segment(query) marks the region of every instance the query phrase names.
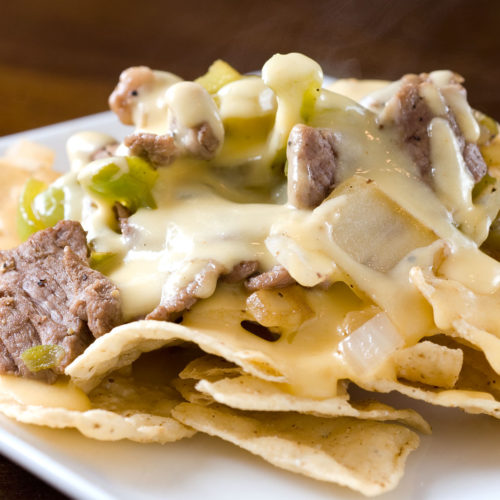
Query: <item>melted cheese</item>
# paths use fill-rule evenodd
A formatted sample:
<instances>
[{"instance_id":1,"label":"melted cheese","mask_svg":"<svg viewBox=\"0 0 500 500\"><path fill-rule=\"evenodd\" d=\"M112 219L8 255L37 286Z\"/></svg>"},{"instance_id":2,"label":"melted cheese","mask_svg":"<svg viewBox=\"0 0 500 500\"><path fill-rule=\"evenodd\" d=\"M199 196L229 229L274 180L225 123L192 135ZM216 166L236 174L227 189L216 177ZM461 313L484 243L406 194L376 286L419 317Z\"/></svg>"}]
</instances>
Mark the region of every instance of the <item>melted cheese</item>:
<instances>
[{"instance_id":1,"label":"melted cheese","mask_svg":"<svg viewBox=\"0 0 500 500\"><path fill-rule=\"evenodd\" d=\"M250 118L259 117L275 113L277 105L275 95L271 89L265 85L261 78L256 76L243 78L230 83L222 87L217 94L219 105L220 115L223 121L232 118Z\"/></svg>"},{"instance_id":2,"label":"melted cheese","mask_svg":"<svg viewBox=\"0 0 500 500\"><path fill-rule=\"evenodd\" d=\"M319 89L322 79L321 67L301 54L272 57L263 68L262 79L247 76L220 89L214 98L197 84L179 81L170 75L143 92L134 113L137 129L157 133L173 132L182 135L182 129L209 122L219 140L227 139L216 159L206 162L184 157L162 170L153 192L158 209L140 209L129 218L130 233L122 236L112 230L112 209L89 197L78 198L74 177L66 178L80 212L79 217L98 251L111 251L124 256L109 276L121 290L125 316L129 319L145 314L189 284L209 261L216 261L228 272L241 261L258 260L263 271L281 263L302 286L315 287L307 291L307 301L316 314L291 335L283 335L278 342L264 341L239 326L244 319L252 319L245 307L246 295L238 287L218 286L216 275L198 293L203 299L184 318L184 325L210 329L238 338L241 349L257 349L273 358L294 391L321 398L334 394L339 379L363 380L363 375L352 370L338 346L343 337L343 322L349 313L372 307L384 311L402 339L401 345L412 345L424 336L437 332L431 307L408 279L411 267L431 270L441 255L441 272L485 293L494 293L500 285L500 265L480 252L477 246L486 236L492 215L472 200L473 181L464 164L459 147L446 121L436 117L430 127L435 189L424 183L414 162L402 146L396 129L379 127L375 114L399 87L399 82L387 85L363 101L371 110L341 95ZM282 201L283 179L278 183L272 166L284 159L284 150L291 127L307 118L309 125L332 129L338 149L336 180L340 186L316 210L299 210ZM422 96L437 115L444 116L450 107L468 140L477 138L479 129L463 94L450 88L451 72L436 72L429 75L434 83L422 86ZM233 131L243 130L241 122L263 132L251 142ZM394 368L389 359L373 377L395 378ZM77 168L86 149L84 137L73 157ZM340 281L346 282L326 289L318 287ZM105 139L96 135L95 142L100 143Z\"/></svg>"},{"instance_id":3,"label":"melted cheese","mask_svg":"<svg viewBox=\"0 0 500 500\"><path fill-rule=\"evenodd\" d=\"M172 73L160 71L154 71L154 76L153 83L141 87L141 92L140 99L137 100L133 110L133 120L138 130L159 134L163 134L167 132L168 128L167 117L168 112L167 95L168 89L173 85L182 81L182 79Z\"/></svg>"},{"instance_id":4,"label":"melted cheese","mask_svg":"<svg viewBox=\"0 0 500 500\"><path fill-rule=\"evenodd\" d=\"M362 308L364 304L346 285L339 283L327 290L311 289L307 291L304 297L314 314L311 318L302 323L298 331L285 335L275 342L264 340L241 327L241 320L255 320L246 310L246 295L239 286L221 285L213 296L201 302L190 311L184 315L183 325L213 330L214 334L222 338L230 335L232 343L238 350L258 351L271 358L281 374L283 374L293 392L319 398L336 394L338 379L346 378L351 372L338 352L338 344L343 337L340 333L346 314Z\"/></svg>"},{"instance_id":5,"label":"melted cheese","mask_svg":"<svg viewBox=\"0 0 500 500\"><path fill-rule=\"evenodd\" d=\"M96 151L108 145L116 143L116 140L110 135L102 133L89 131L86 131L75 134L69 138L66 145L66 149L71 168L72 171L77 172L84 166L91 162Z\"/></svg>"},{"instance_id":6,"label":"melted cheese","mask_svg":"<svg viewBox=\"0 0 500 500\"><path fill-rule=\"evenodd\" d=\"M81 411L89 410L91 406L89 399L83 391L75 386L71 381L65 380L60 380L53 384L49 385L39 381L12 376L4 375L0 375L0 391L4 399L6 395L19 403L25 405L41 406L49 408L64 408L68 410Z\"/></svg>"},{"instance_id":7,"label":"melted cheese","mask_svg":"<svg viewBox=\"0 0 500 500\"><path fill-rule=\"evenodd\" d=\"M224 130L217 107L209 94L200 84L193 82L181 82L170 86L166 92L165 101L168 108L168 131L176 137L184 137L188 129L195 128L205 123L209 126L212 132L219 143L223 142L224 134Z\"/></svg>"}]
</instances>

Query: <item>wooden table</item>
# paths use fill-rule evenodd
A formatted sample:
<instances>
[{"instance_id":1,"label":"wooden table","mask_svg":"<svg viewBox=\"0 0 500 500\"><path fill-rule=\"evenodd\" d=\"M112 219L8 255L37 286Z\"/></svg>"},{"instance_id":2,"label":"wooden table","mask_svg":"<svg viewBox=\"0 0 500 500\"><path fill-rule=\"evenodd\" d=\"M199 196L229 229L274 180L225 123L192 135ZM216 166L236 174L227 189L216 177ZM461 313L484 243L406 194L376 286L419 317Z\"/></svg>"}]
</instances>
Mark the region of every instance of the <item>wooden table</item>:
<instances>
[{"instance_id":1,"label":"wooden table","mask_svg":"<svg viewBox=\"0 0 500 500\"><path fill-rule=\"evenodd\" d=\"M0 19L0 136L105 110L107 98L123 68L140 64L172 71L188 79L201 75L215 58L224 58L242 72L258 69L275 52L301 51L319 61L328 75L395 79L405 72L419 72L442 68L454 69L465 77L471 105L500 119L500 2L481 0L385 0L331 1L225 0L172 2L161 0L142 2L109 0L63 1L17 0L2 3ZM0 459L0 499L55 499L64 497L5 459Z\"/></svg>"}]
</instances>

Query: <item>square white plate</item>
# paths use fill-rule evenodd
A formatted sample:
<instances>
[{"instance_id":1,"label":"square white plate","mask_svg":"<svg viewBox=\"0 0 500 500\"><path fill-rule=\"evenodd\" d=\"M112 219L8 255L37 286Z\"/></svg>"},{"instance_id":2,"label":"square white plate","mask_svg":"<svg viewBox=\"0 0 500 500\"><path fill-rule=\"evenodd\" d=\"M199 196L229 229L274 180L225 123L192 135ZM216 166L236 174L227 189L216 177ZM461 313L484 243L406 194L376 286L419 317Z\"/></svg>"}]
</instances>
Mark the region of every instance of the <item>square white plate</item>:
<instances>
[{"instance_id":1,"label":"square white plate","mask_svg":"<svg viewBox=\"0 0 500 500\"><path fill-rule=\"evenodd\" d=\"M157 500L161 499L178 500L194 499L235 500L264 499L311 500L359 499L363 497L344 488L311 480L273 467L262 460L218 439L198 435L191 439L165 445L145 445L129 442L108 443L90 440L71 430L53 430L20 424L0 417L0 451L51 484L77 499ZM433 436L422 436L420 448L409 456L405 476L396 490L381 497L385 500L407 499L430 500L500 499L500 422L490 417L467 415L459 410L436 408L395 395L388 401L400 407L413 407L429 420L434 430ZM106 132L121 138L128 129L118 123L110 112L95 115L6 137L0 138L0 153L17 138L41 142L57 151L56 169L66 171L65 142L70 135L80 130L96 130Z\"/></svg>"}]
</instances>

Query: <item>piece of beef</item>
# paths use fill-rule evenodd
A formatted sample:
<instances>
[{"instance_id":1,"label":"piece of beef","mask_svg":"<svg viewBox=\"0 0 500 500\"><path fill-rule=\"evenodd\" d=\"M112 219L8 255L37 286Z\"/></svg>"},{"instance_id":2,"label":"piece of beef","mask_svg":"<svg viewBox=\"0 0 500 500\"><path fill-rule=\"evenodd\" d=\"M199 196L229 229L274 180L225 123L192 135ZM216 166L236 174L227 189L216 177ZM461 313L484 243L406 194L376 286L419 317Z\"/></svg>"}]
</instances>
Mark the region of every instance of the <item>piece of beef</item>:
<instances>
[{"instance_id":1,"label":"piece of beef","mask_svg":"<svg viewBox=\"0 0 500 500\"><path fill-rule=\"evenodd\" d=\"M235 265L229 273L225 273L226 268L218 262L212 260L207 262L206 266L196 275L192 282L182 289L171 295L166 299L162 301L158 307L145 317L149 319L170 321L174 321L186 310L190 309L199 299L199 293L206 285L209 282L220 277L220 279L227 283L233 284L241 282L256 272L259 265L258 261L243 261Z\"/></svg>"},{"instance_id":2,"label":"piece of beef","mask_svg":"<svg viewBox=\"0 0 500 500\"><path fill-rule=\"evenodd\" d=\"M208 123L205 122L196 127L188 128L181 140L183 145L188 153L195 157L207 160L209 160L213 158L219 146L219 140Z\"/></svg>"},{"instance_id":3,"label":"piece of beef","mask_svg":"<svg viewBox=\"0 0 500 500\"><path fill-rule=\"evenodd\" d=\"M430 138L428 134L428 127L431 121L435 116L419 92L419 86L422 81L421 77L417 75L405 75L402 79L402 85L395 97L394 103L389 102L389 106L393 106L397 107L397 112L395 116L396 123L400 128L402 139L405 144L411 156L417 165L423 177L429 176L431 172L430 153Z\"/></svg>"},{"instance_id":4,"label":"piece of beef","mask_svg":"<svg viewBox=\"0 0 500 500\"><path fill-rule=\"evenodd\" d=\"M132 235L133 231L128 221L129 216L131 215L131 211L127 207L116 201L113 207L113 211L118 222L120 229L120 233L128 237Z\"/></svg>"},{"instance_id":5,"label":"piece of beef","mask_svg":"<svg viewBox=\"0 0 500 500\"><path fill-rule=\"evenodd\" d=\"M131 155L139 156L147 160L157 166L165 166L173 162L177 156L181 153L180 149L177 145L173 136L169 134L157 135L152 133L136 132L125 137L124 144L129 148Z\"/></svg>"},{"instance_id":6,"label":"piece of beef","mask_svg":"<svg viewBox=\"0 0 500 500\"><path fill-rule=\"evenodd\" d=\"M0 251L0 336L1 342L0 373L9 373L53 382L57 375L64 372L64 368L90 344L92 338L102 335L121 322L120 292L106 277L88 266L88 254L85 233L78 222L61 221L54 227L36 233L28 240L15 249ZM25 350L36 345L59 345L64 348L65 354L60 364L55 368L34 373L30 372L20 357Z\"/></svg>"},{"instance_id":7,"label":"piece of beef","mask_svg":"<svg viewBox=\"0 0 500 500\"><path fill-rule=\"evenodd\" d=\"M224 266L215 261L208 261L201 271L196 274L193 280L185 287L171 294L166 297L162 297L162 301L153 311L146 316L146 319L169 321L173 321L178 318L182 312L191 308L197 301L200 297L200 292L206 287L208 283L219 277L225 270Z\"/></svg>"},{"instance_id":8,"label":"piece of beef","mask_svg":"<svg viewBox=\"0 0 500 500\"><path fill-rule=\"evenodd\" d=\"M429 180L432 168L430 156L430 139L428 131L429 124L435 116L440 116L447 120L457 140L466 165L477 183L485 175L487 167L476 145L471 143L467 144L453 113L448 107L443 115L437 115L426 102L421 91L423 86L432 84L427 74L416 75L410 74L404 76L399 91L388 101L384 113L399 126L402 139L425 180ZM458 78L449 85L460 86L460 91L466 92L460 84L461 80Z\"/></svg>"},{"instance_id":9,"label":"piece of beef","mask_svg":"<svg viewBox=\"0 0 500 500\"><path fill-rule=\"evenodd\" d=\"M153 83L155 78L153 71L148 67L142 66L128 68L120 74L119 82L109 98L109 105L111 110L116 113L121 122L126 125L134 125L132 113L133 109L133 105L136 100L142 86Z\"/></svg>"},{"instance_id":10,"label":"piece of beef","mask_svg":"<svg viewBox=\"0 0 500 500\"><path fill-rule=\"evenodd\" d=\"M80 259L68 246L64 248L63 266L71 282L73 287L70 305L70 312L87 323L88 328L95 338L99 337L110 331L113 327L121 323L121 306L119 290L110 280L99 272L90 268L87 262Z\"/></svg>"},{"instance_id":11,"label":"piece of beef","mask_svg":"<svg viewBox=\"0 0 500 500\"><path fill-rule=\"evenodd\" d=\"M224 282L232 284L238 283L246 279L254 274L258 271L259 264L258 261L253 260L251 261L242 261L234 266L232 270L228 273L222 276Z\"/></svg>"},{"instance_id":12,"label":"piece of beef","mask_svg":"<svg viewBox=\"0 0 500 500\"><path fill-rule=\"evenodd\" d=\"M185 155L189 155L206 160L209 160L213 158L219 146L219 141L208 123L205 122L196 127L188 128L181 134L177 131L159 135L151 133L140 132L136 132L127 136L124 140L124 144L128 147L132 155L139 156L146 159L157 166L166 166L173 162L178 156Z\"/></svg>"},{"instance_id":13,"label":"piece of beef","mask_svg":"<svg viewBox=\"0 0 500 500\"><path fill-rule=\"evenodd\" d=\"M295 284L296 282L284 267L280 265L276 265L270 270L248 279L245 283L246 288L252 291L263 289L270 289L283 288Z\"/></svg>"},{"instance_id":14,"label":"piece of beef","mask_svg":"<svg viewBox=\"0 0 500 500\"><path fill-rule=\"evenodd\" d=\"M225 282L233 284L246 280L245 284L246 288L252 291L263 289L283 288L296 283L285 268L279 265L275 266L269 271L260 274L254 277L247 278L255 273L258 269L259 265L258 261L243 261L233 267L229 273L224 273L225 267L216 261L209 261L187 286L176 292L169 294L167 298L162 297L160 305L147 315L146 319L165 321L175 321L185 311L190 309L200 298L200 293L208 284L219 278Z\"/></svg>"},{"instance_id":15,"label":"piece of beef","mask_svg":"<svg viewBox=\"0 0 500 500\"><path fill-rule=\"evenodd\" d=\"M487 166L477 144L471 143L467 143L464 148L463 155L466 164L469 170L473 176L475 181L476 182L480 181L484 176L487 172Z\"/></svg>"},{"instance_id":16,"label":"piece of beef","mask_svg":"<svg viewBox=\"0 0 500 500\"><path fill-rule=\"evenodd\" d=\"M335 141L333 132L328 129L310 127L299 123L293 127L288 138L287 149L288 171L288 202L298 208L313 208L319 205L331 192L335 184L336 162L337 154L335 148Z\"/></svg>"}]
</instances>

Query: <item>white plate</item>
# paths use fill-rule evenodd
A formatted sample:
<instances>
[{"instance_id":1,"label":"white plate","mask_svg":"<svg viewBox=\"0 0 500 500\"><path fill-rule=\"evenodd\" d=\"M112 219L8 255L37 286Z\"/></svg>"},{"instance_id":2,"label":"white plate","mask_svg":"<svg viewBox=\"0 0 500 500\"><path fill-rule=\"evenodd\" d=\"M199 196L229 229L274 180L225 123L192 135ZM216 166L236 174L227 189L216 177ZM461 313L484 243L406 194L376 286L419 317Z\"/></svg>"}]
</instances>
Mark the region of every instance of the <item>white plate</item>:
<instances>
[{"instance_id":1,"label":"white plate","mask_svg":"<svg viewBox=\"0 0 500 500\"><path fill-rule=\"evenodd\" d=\"M142 445L130 442L107 443L89 440L72 430L58 431L20 424L0 417L0 451L70 496L80 499L157 500L167 498L171 500L201 499L228 500L270 499L305 500L360 499L364 497L337 486L318 482L275 468L262 460L220 440L201 435L169 445ZM447 499L500 499L500 422L490 417L466 415L458 410L436 408L398 396L391 401L401 407L411 406L421 412L433 426L433 436L422 436L420 448L410 455L405 475L396 491L381 496L383 500L412 499L440 500ZM15 140L22 138L41 142L53 148L57 154L57 169L65 170L65 142L72 133L83 130L99 130L121 137L127 129L119 124L110 112L91 116L7 137L0 138L0 152Z\"/></svg>"}]
</instances>

